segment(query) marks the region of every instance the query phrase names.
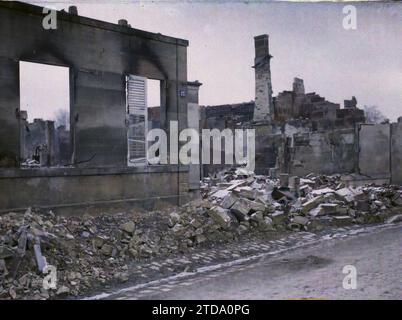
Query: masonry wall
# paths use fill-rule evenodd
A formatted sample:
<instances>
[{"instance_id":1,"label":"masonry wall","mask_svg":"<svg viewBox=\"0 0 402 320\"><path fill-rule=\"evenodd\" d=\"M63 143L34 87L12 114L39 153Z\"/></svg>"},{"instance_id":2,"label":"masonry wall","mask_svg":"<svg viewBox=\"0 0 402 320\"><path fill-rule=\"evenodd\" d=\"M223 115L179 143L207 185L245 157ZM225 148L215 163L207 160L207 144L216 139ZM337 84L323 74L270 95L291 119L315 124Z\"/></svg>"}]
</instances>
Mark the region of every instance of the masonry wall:
<instances>
[{"instance_id":1,"label":"masonry wall","mask_svg":"<svg viewBox=\"0 0 402 320\"><path fill-rule=\"evenodd\" d=\"M356 139L355 129L344 129L325 132L302 133L294 135L293 148L290 148L290 160L289 169L291 174L302 176L311 172L327 174L344 173L354 173L357 164Z\"/></svg>"},{"instance_id":2,"label":"masonry wall","mask_svg":"<svg viewBox=\"0 0 402 320\"><path fill-rule=\"evenodd\" d=\"M78 121L72 123L76 136L76 160L81 161L96 155L90 165L113 166L126 164L127 152L127 145L125 121L125 74L132 74L167 81L166 109L168 117L186 119L179 112L186 113L186 99L180 99L178 92L186 83L186 41L157 35L129 28L63 13L58 14L58 30L46 31L42 26L43 15L41 8L23 4L1 2L0 8L0 65L2 72L0 78L0 149L0 153L14 159L19 157L18 120L14 112L19 108L19 60L66 66L70 68L71 76L71 115L73 119L78 117Z\"/></svg>"},{"instance_id":3,"label":"masonry wall","mask_svg":"<svg viewBox=\"0 0 402 320\"><path fill-rule=\"evenodd\" d=\"M2 170L0 178L0 213L12 210L23 210L28 207L37 207L52 208L56 213L63 212L71 214L103 210L103 212L111 212L129 208L153 209L159 205L163 207L169 204L178 204L180 199L179 194L179 176L176 168L169 169L158 167L151 168L131 168L121 169L107 168L61 169L30 169L22 173L14 169ZM188 171L182 167L181 174L184 180L188 178Z\"/></svg>"},{"instance_id":4,"label":"masonry wall","mask_svg":"<svg viewBox=\"0 0 402 320\"><path fill-rule=\"evenodd\" d=\"M62 177L53 169L44 169L48 174L45 179L40 171L28 172L17 169L12 178L6 173L0 176L0 209L10 209L27 205L64 204L68 202L123 200L127 198L137 198L179 195L179 166L159 168L161 174L148 175L125 169L127 164L127 147L125 75L131 74L164 81L165 89L161 115L162 126L167 126L168 120L179 120L179 128L187 127L187 97L180 92L185 92L187 80L187 41L69 14L58 12L58 29L49 31L42 28L43 15L41 7L15 2L0 2L0 168L17 168L20 161L20 126L18 116L20 98L19 87L19 60L70 67L70 110L74 160L77 168L119 168L119 179L107 170L89 175L76 176L73 168L64 170ZM29 202L28 194L33 194Z\"/></svg>"},{"instance_id":5,"label":"masonry wall","mask_svg":"<svg viewBox=\"0 0 402 320\"><path fill-rule=\"evenodd\" d=\"M360 174L370 177L385 176L390 176L391 143L390 145L390 124L378 124L374 125L368 124L362 124L359 128L359 163L358 170Z\"/></svg>"},{"instance_id":6,"label":"masonry wall","mask_svg":"<svg viewBox=\"0 0 402 320\"><path fill-rule=\"evenodd\" d=\"M396 184L402 185L402 123L400 122L391 124L391 183Z\"/></svg>"}]
</instances>

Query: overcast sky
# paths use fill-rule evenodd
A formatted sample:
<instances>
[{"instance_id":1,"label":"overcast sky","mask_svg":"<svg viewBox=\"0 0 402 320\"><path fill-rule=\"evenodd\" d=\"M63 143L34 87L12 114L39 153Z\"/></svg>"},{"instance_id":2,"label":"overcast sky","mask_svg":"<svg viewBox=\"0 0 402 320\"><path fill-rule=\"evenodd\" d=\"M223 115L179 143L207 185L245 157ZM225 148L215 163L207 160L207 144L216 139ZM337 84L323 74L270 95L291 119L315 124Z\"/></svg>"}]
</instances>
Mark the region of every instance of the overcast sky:
<instances>
[{"instance_id":1,"label":"overcast sky","mask_svg":"<svg viewBox=\"0 0 402 320\"><path fill-rule=\"evenodd\" d=\"M271 67L274 95L281 91L291 89L294 76L303 78L307 92L315 91L329 100L338 103L355 95L359 105L378 105L385 115L394 120L402 114L402 5L394 3L355 3L357 10L357 30L344 30L342 24L344 3L242 3L238 2L188 3L171 2L167 4L145 2L133 4L103 3L93 4L86 2L70 1L78 7L79 15L115 23L124 17L135 28L186 39L190 42L188 50L188 79L203 82L200 93L200 105L213 105L254 100L254 72L252 68L254 55L253 36L267 33L270 37L270 50L273 57ZM41 82L37 80L28 98L31 105L37 105ZM52 96L48 94L49 106L67 106L66 98L58 104L53 103ZM69 3L55 3L57 9L67 8ZM49 91L56 93L62 86L60 83ZM49 108L41 110L50 115ZM44 6L44 1L35 3Z\"/></svg>"}]
</instances>

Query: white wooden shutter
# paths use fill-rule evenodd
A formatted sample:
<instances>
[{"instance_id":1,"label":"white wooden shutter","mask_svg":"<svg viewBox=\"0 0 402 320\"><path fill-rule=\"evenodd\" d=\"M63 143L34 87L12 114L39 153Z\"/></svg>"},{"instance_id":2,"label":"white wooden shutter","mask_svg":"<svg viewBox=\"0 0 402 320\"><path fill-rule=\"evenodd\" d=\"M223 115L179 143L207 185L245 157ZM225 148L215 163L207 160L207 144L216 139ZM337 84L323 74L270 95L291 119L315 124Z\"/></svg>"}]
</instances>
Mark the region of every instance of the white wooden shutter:
<instances>
[{"instance_id":1,"label":"white wooden shutter","mask_svg":"<svg viewBox=\"0 0 402 320\"><path fill-rule=\"evenodd\" d=\"M147 163L146 159L147 147L146 135L148 131L147 126L147 78L130 75L126 77L127 111L128 135L128 166L143 166Z\"/></svg>"}]
</instances>

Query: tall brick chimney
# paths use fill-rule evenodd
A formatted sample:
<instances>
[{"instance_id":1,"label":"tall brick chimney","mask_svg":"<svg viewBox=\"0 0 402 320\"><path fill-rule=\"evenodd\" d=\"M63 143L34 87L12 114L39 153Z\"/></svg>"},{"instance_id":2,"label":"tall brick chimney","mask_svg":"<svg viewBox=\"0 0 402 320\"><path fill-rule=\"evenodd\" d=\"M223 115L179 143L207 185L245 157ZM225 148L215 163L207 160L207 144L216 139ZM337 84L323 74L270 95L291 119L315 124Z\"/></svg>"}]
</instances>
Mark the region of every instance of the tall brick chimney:
<instances>
[{"instance_id":1,"label":"tall brick chimney","mask_svg":"<svg viewBox=\"0 0 402 320\"><path fill-rule=\"evenodd\" d=\"M254 37L255 49L255 59L253 68L255 69L255 98L254 121L271 120L274 112L272 94L271 72L270 67L270 60L272 57L269 53L269 36L265 34Z\"/></svg>"}]
</instances>

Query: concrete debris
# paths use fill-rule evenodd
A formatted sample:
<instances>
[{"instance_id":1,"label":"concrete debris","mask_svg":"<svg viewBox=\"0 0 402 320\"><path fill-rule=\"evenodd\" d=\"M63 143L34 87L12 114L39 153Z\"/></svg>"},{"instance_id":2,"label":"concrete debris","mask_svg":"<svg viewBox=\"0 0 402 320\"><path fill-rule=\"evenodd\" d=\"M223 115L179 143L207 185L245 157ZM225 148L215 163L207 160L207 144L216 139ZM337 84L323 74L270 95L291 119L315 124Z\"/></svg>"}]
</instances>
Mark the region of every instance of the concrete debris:
<instances>
[{"instance_id":1,"label":"concrete debris","mask_svg":"<svg viewBox=\"0 0 402 320\"><path fill-rule=\"evenodd\" d=\"M301 209L303 213L306 213L315 208L324 201L324 197L322 196L317 196L309 200L302 204L302 209Z\"/></svg>"},{"instance_id":2,"label":"concrete debris","mask_svg":"<svg viewBox=\"0 0 402 320\"><path fill-rule=\"evenodd\" d=\"M225 229L229 229L233 224L235 220L228 209L224 209L218 206L215 206L209 210L209 214L221 227Z\"/></svg>"},{"instance_id":3,"label":"concrete debris","mask_svg":"<svg viewBox=\"0 0 402 320\"><path fill-rule=\"evenodd\" d=\"M292 218L291 222L294 223L304 226L306 226L308 224L309 220L307 217L301 216L296 216Z\"/></svg>"},{"instance_id":4,"label":"concrete debris","mask_svg":"<svg viewBox=\"0 0 402 320\"><path fill-rule=\"evenodd\" d=\"M396 186L377 187L368 185L363 187L346 187L340 175L325 176L311 173L304 177L291 176L290 174L280 174L278 180L268 176L248 175L239 176L236 170L231 169L219 173L221 185L214 185L208 178L203 181L204 198L231 211L239 222L240 234L247 229L246 222L250 221L252 226L262 225L265 217L270 219L270 224L277 230L289 229L294 230L320 230L325 225L341 225L357 223L370 223L384 221L391 213L393 208L402 206L402 191ZM233 190L237 199L231 194L227 194L223 201L214 196L220 190Z\"/></svg>"},{"instance_id":5,"label":"concrete debris","mask_svg":"<svg viewBox=\"0 0 402 320\"><path fill-rule=\"evenodd\" d=\"M231 208L231 210L232 212L239 221L243 221L248 219L248 214L250 211L251 210L250 205L250 201L249 201L246 199L238 199Z\"/></svg>"},{"instance_id":6,"label":"concrete debris","mask_svg":"<svg viewBox=\"0 0 402 320\"><path fill-rule=\"evenodd\" d=\"M333 192L335 191L330 188L324 188L320 189L314 190L310 193L314 196L315 196L331 193L335 193Z\"/></svg>"},{"instance_id":7,"label":"concrete debris","mask_svg":"<svg viewBox=\"0 0 402 320\"><path fill-rule=\"evenodd\" d=\"M360 223L401 222L401 189L396 186L367 186L356 188L346 188L341 182L341 176L326 176L310 174L306 177L289 176L287 187L282 186L279 179L254 174L246 170L230 169L214 177L205 178L202 183L202 198L173 209L169 208L151 212L124 212L116 214L103 213L96 215L71 216L65 217L46 210L30 209L23 214L11 212L0 216L0 284L0 299L51 299L67 296L80 296L94 287L115 281L124 282L129 280L127 266L130 262L188 252L199 246L207 246L235 241L240 237L264 237L273 232L292 231L316 231L328 226L341 226ZM56 289L43 290L43 271L46 265L57 266L58 284Z\"/></svg>"},{"instance_id":8,"label":"concrete debris","mask_svg":"<svg viewBox=\"0 0 402 320\"><path fill-rule=\"evenodd\" d=\"M60 296L58 295L64 295L70 293L70 289L66 286L62 286L57 290L56 295Z\"/></svg>"},{"instance_id":9,"label":"concrete debris","mask_svg":"<svg viewBox=\"0 0 402 320\"><path fill-rule=\"evenodd\" d=\"M226 209L228 209L232 207L238 199L234 194L230 192L228 195L226 195L221 204L222 207Z\"/></svg>"}]
</instances>

